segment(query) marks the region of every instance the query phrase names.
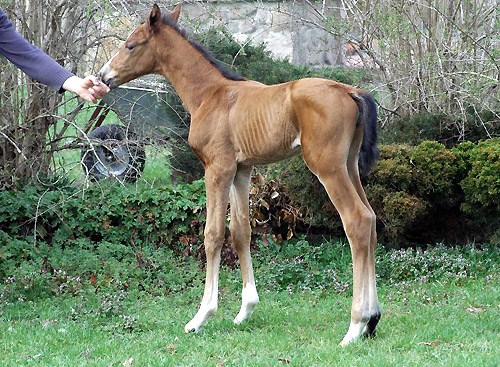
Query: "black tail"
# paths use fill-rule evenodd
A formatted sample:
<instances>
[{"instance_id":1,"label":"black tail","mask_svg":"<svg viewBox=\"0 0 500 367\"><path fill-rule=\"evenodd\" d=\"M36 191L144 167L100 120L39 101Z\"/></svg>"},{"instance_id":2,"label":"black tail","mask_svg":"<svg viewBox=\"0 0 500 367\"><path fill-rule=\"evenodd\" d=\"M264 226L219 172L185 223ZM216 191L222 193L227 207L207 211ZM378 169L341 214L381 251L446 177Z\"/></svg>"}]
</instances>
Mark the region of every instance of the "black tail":
<instances>
[{"instance_id":1,"label":"black tail","mask_svg":"<svg viewBox=\"0 0 500 367\"><path fill-rule=\"evenodd\" d=\"M350 93L351 96L355 101L358 106L359 112L357 125L362 123L364 126L364 134L360 152L359 161L361 175L366 176L379 158L379 152L377 146L377 110L375 101L372 95L366 92L359 92L357 93Z\"/></svg>"}]
</instances>

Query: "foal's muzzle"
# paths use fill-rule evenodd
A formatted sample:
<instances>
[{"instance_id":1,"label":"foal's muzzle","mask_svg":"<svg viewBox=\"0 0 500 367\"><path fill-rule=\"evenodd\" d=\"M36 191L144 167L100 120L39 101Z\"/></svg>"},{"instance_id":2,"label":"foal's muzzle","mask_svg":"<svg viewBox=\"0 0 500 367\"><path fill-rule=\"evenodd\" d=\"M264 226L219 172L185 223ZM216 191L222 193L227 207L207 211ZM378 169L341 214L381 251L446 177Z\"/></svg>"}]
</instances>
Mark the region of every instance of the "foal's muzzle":
<instances>
[{"instance_id":1,"label":"foal's muzzle","mask_svg":"<svg viewBox=\"0 0 500 367\"><path fill-rule=\"evenodd\" d=\"M98 78L105 84L109 87L113 88L117 87L116 79L112 74L107 66L106 65L99 71L98 76Z\"/></svg>"}]
</instances>

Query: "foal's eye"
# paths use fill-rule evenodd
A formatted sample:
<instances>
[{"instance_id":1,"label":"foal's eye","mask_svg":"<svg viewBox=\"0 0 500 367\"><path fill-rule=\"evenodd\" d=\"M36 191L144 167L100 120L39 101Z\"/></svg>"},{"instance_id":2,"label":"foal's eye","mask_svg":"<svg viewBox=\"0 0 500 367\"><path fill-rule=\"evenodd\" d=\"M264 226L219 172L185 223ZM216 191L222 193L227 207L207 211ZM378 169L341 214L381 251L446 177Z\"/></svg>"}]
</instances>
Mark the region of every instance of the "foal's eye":
<instances>
[{"instance_id":1,"label":"foal's eye","mask_svg":"<svg viewBox=\"0 0 500 367\"><path fill-rule=\"evenodd\" d=\"M129 45L125 45L125 48L129 50L133 50L135 46L132 44L127 44Z\"/></svg>"}]
</instances>

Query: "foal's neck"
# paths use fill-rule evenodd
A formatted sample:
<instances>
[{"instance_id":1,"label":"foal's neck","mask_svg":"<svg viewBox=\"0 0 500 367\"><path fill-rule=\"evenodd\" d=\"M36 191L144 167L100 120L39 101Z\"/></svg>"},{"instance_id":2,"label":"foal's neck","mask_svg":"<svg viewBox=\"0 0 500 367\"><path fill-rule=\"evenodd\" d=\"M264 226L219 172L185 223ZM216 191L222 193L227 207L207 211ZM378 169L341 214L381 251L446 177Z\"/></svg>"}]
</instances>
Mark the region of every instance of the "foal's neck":
<instances>
[{"instance_id":1,"label":"foal's neck","mask_svg":"<svg viewBox=\"0 0 500 367\"><path fill-rule=\"evenodd\" d=\"M170 27L165 27L158 37L158 48L160 64L158 72L169 80L192 116L205 99L213 95L214 91L221 86L231 81L222 76L219 70L213 65L186 39L176 31Z\"/></svg>"}]
</instances>

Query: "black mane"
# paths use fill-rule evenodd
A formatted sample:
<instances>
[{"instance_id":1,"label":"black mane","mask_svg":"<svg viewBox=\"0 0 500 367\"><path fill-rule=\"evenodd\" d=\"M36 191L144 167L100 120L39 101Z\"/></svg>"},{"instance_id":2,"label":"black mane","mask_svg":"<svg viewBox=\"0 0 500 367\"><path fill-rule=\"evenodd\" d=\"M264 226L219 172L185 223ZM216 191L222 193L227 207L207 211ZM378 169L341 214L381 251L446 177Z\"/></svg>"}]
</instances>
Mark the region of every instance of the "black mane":
<instances>
[{"instance_id":1,"label":"black mane","mask_svg":"<svg viewBox=\"0 0 500 367\"><path fill-rule=\"evenodd\" d=\"M237 81L242 81L247 80L236 72L227 70L223 65L222 62L214 58L212 54L209 51L199 44L187 38L186 31L180 28L174 20L168 15L162 15L162 22L172 28L180 35L185 39L206 59L210 62L210 64L217 68L222 75L226 78L230 80Z\"/></svg>"}]
</instances>

